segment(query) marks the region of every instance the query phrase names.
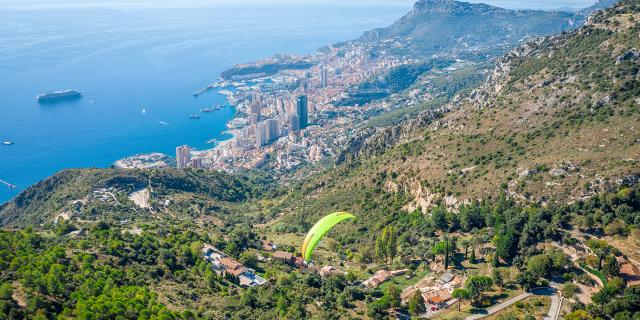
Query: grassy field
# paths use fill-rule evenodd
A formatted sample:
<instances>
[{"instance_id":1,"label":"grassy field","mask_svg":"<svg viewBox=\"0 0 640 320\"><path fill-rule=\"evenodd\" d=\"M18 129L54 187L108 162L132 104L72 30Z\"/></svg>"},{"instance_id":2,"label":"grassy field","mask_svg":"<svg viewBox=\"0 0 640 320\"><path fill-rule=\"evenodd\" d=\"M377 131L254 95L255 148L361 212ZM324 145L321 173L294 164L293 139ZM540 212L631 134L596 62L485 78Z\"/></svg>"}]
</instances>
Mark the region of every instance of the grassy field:
<instances>
[{"instance_id":1,"label":"grassy field","mask_svg":"<svg viewBox=\"0 0 640 320\"><path fill-rule=\"evenodd\" d=\"M405 275L401 275L393 278L386 282L381 285L380 288L382 290L386 289L389 286L393 285L402 290L408 287L417 283L426 276L430 274L430 270L427 269L422 271L416 271L413 277L407 279Z\"/></svg>"},{"instance_id":2,"label":"grassy field","mask_svg":"<svg viewBox=\"0 0 640 320\"><path fill-rule=\"evenodd\" d=\"M524 319L527 314L533 315L537 319L542 319L547 313L551 304L551 298L544 296L535 296L515 303L507 308L493 315L489 316L483 319L489 320L510 319Z\"/></svg>"}]
</instances>

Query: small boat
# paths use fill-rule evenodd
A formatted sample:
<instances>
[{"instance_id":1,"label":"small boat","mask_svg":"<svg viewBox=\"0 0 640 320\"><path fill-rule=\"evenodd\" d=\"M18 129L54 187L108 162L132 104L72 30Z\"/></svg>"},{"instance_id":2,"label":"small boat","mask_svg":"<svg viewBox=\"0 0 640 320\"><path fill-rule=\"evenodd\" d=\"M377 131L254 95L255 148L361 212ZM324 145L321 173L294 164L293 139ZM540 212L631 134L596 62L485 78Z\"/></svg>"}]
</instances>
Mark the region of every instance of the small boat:
<instances>
[{"instance_id":1,"label":"small boat","mask_svg":"<svg viewBox=\"0 0 640 320\"><path fill-rule=\"evenodd\" d=\"M204 108L199 111L204 112L206 113L214 111L213 109L209 108Z\"/></svg>"},{"instance_id":2,"label":"small boat","mask_svg":"<svg viewBox=\"0 0 640 320\"><path fill-rule=\"evenodd\" d=\"M192 114L188 117L191 119L200 119L200 116L198 115L194 115Z\"/></svg>"},{"instance_id":3,"label":"small boat","mask_svg":"<svg viewBox=\"0 0 640 320\"><path fill-rule=\"evenodd\" d=\"M160 124L163 125L169 125L169 124L163 121L159 121Z\"/></svg>"},{"instance_id":4,"label":"small boat","mask_svg":"<svg viewBox=\"0 0 640 320\"><path fill-rule=\"evenodd\" d=\"M15 143L11 141L5 141L1 143L4 145L12 145Z\"/></svg>"},{"instance_id":5,"label":"small boat","mask_svg":"<svg viewBox=\"0 0 640 320\"><path fill-rule=\"evenodd\" d=\"M212 139L206 142L209 144L215 144L217 143L217 139Z\"/></svg>"}]
</instances>

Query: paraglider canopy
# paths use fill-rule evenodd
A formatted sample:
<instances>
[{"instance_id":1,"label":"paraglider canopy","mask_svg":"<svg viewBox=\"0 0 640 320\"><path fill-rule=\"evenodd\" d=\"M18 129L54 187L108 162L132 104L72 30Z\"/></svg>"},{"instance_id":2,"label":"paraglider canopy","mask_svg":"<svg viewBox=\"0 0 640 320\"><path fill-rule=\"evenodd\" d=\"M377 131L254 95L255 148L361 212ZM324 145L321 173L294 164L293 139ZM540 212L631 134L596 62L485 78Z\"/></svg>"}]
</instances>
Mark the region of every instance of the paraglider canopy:
<instances>
[{"instance_id":1,"label":"paraglider canopy","mask_svg":"<svg viewBox=\"0 0 640 320\"><path fill-rule=\"evenodd\" d=\"M356 217L349 213L345 212L335 212L326 216L318 221L309 231L306 237L302 247L302 251L303 259L308 262L310 261L313 252L315 248L319 242L334 226L342 221L349 219L356 219Z\"/></svg>"}]
</instances>

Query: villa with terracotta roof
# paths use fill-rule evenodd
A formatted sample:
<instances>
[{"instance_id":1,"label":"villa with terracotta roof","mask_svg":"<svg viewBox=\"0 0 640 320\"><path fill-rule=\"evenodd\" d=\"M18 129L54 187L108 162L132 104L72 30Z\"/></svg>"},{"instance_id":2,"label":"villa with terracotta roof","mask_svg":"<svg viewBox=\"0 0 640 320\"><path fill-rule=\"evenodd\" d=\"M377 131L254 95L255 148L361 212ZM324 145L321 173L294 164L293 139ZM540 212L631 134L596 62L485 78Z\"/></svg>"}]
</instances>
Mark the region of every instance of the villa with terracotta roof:
<instances>
[{"instance_id":1,"label":"villa with terracotta roof","mask_svg":"<svg viewBox=\"0 0 640 320\"><path fill-rule=\"evenodd\" d=\"M247 268L239 262L229 257L214 247L206 244L203 248L203 253L204 259L212 264L212 268L216 274L227 278L241 285L241 286L250 287L261 285L267 282L265 279L257 275L254 270Z\"/></svg>"},{"instance_id":2,"label":"villa with terracotta roof","mask_svg":"<svg viewBox=\"0 0 640 320\"><path fill-rule=\"evenodd\" d=\"M440 307L445 305L447 301L451 300L453 298L451 294L448 290L444 289L440 289L438 290L430 291L426 292L422 292L422 294L424 301L428 303L433 304L440 306Z\"/></svg>"},{"instance_id":3,"label":"villa with terracotta roof","mask_svg":"<svg viewBox=\"0 0 640 320\"><path fill-rule=\"evenodd\" d=\"M275 260L288 264L292 264L294 261L294 256L292 253L280 251L277 251L273 253L272 258Z\"/></svg>"},{"instance_id":4,"label":"villa with terracotta roof","mask_svg":"<svg viewBox=\"0 0 640 320\"><path fill-rule=\"evenodd\" d=\"M385 270L379 270L370 278L364 281L365 282L362 283L371 288L375 288L395 276L404 274L409 269L404 269L400 270L391 271Z\"/></svg>"}]
</instances>

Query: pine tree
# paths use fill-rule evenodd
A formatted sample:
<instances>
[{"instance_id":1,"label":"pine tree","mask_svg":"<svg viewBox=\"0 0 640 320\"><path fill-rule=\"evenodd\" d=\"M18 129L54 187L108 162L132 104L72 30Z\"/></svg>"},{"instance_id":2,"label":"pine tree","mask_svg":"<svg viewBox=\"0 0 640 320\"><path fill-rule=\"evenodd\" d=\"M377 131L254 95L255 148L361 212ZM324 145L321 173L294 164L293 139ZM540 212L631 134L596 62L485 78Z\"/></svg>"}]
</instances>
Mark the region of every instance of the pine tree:
<instances>
[{"instance_id":1,"label":"pine tree","mask_svg":"<svg viewBox=\"0 0 640 320\"><path fill-rule=\"evenodd\" d=\"M476 262L476 253L475 244L472 248L469 260L470 262L471 263L475 264Z\"/></svg>"},{"instance_id":2,"label":"pine tree","mask_svg":"<svg viewBox=\"0 0 640 320\"><path fill-rule=\"evenodd\" d=\"M449 265L449 242L447 238L445 241L445 250L444 259L445 257L444 264L444 269L447 270Z\"/></svg>"}]
</instances>

